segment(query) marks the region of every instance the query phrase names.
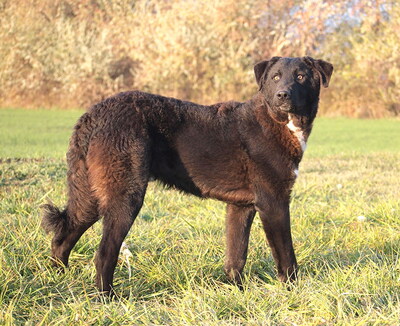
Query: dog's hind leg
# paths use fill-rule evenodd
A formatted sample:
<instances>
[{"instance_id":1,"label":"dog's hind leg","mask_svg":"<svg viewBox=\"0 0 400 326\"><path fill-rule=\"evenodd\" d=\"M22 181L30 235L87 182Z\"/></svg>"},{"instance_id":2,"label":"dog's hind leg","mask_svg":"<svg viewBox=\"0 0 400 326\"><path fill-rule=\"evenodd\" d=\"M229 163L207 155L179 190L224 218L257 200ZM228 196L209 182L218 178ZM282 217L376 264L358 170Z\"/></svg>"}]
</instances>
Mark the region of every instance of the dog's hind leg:
<instances>
[{"instance_id":1,"label":"dog's hind leg","mask_svg":"<svg viewBox=\"0 0 400 326\"><path fill-rule=\"evenodd\" d=\"M238 206L231 204L227 204L226 227L226 257L224 267L225 273L229 279L239 285L241 284L241 274L246 262L250 230L255 214L255 210L253 206Z\"/></svg>"},{"instance_id":2,"label":"dog's hind leg","mask_svg":"<svg viewBox=\"0 0 400 326\"><path fill-rule=\"evenodd\" d=\"M136 217L142 205L149 177L147 157L144 144L132 144L128 146L128 150L122 151L114 147L105 146L99 143L94 145L89 151L88 158L90 179L93 186L95 196L99 201L99 207L100 213L103 217L103 235L97 252L95 261L97 273L96 278L96 284L100 291L105 292L110 292L112 288L114 271L116 266L121 245Z\"/></svg>"},{"instance_id":3,"label":"dog's hind leg","mask_svg":"<svg viewBox=\"0 0 400 326\"><path fill-rule=\"evenodd\" d=\"M103 292L110 292L112 288L114 273L118 258L119 253L122 243L134 221L143 203L144 192L143 190L143 195L118 197L108 203L103 209L104 218L103 223L103 235L96 256L96 268L97 272L96 277L96 284L99 290Z\"/></svg>"}]
</instances>

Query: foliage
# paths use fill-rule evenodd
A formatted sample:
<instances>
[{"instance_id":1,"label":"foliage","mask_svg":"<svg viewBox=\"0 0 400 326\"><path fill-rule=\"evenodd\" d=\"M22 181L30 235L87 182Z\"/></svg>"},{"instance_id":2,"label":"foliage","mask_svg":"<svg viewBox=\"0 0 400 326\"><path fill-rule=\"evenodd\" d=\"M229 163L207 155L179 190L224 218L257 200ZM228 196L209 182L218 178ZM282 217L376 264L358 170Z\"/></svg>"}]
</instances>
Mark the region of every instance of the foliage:
<instances>
[{"instance_id":1,"label":"foliage","mask_svg":"<svg viewBox=\"0 0 400 326\"><path fill-rule=\"evenodd\" d=\"M289 56L309 55L332 61L335 67L331 88L325 92L321 110L325 114L376 117L400 114L399 73L399 0L350 1L282 0L218 0L214 1L198 0L83 0L78 2L61 0L0 0L1 41L0 54L0 106L52 107L85 107L116 92L134 88L205 103L227 100L245 100L257 91L252 71L253 64L274 55Z\"/></svg>"},{"instance_id":2,"label":"foliage","mask_svg":"<svg viewBox=\"0 0 400 326\"><path fill-rule=\"evenodd\" d=\"M367 117L382 117L382 115L400 115L400 4L396 2L392 3L388 2L379 11L373 7L365 7L362 22L351 30L349 35L349 26L342 25L338 29L331 52L338 51L335 58L341 68L335 72L334 80L325 106L334 112L340 112L350 116ZM383 2L377 2L376 6L383 6ZM340 39L341 44L337 44Z\"/></svg>"},{"instance_id":3,"label":"foliage","mask_svg":"<svg viewBox=\"0 0 400 326\"><path fill-rule=\"evenodd\" d=\"M387 139L394 139L400 123L394 120L366 121L343 119L317 119L294 191L291 205L292 225L295 247L301 269L299 281L290 290L276 280L274 265L258 217L253 225L243 292L226 283L222 269L224 254L224 205L220 202L198 199L151 183L143 207L126 240L127 249L122 254L116 270L115 283L118 296L112 300L100 296L94 286L94 267L93 258L101 237L101 222L89 229L73 250L70 267L65 274L59 274L49 266L50 237L40 228L40 206L50 197L58 206L65 204L65 187L66 165L59 155L65 148L69 136L58 137L59 132L71 129L77 112L35 111L15 110L19 125L9 109L0 119L0 130L12 128L17 136L6 158L0 153L0 325L7 325L292 325L397 325L400 318L400 207L399 203L400 157L399 145L388 146ZM24 142L35 138L39 121L54 120L56 112L61 117L56 128L43 127L49 138L58 140L54 144ZM0 140L0 150L10 143L2 136ZM365 123L373 133L365 133ZM29 113L33 113L39 118L33 119Z\"/></svg>"}]
</instances>

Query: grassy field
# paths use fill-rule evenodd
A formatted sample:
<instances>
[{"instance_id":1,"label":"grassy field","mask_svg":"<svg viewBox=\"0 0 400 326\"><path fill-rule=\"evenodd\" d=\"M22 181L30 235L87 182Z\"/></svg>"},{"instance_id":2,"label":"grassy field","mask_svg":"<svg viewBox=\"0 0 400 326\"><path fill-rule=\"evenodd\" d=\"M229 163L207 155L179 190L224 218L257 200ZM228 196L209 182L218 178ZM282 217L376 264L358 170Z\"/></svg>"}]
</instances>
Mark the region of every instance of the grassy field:
<instances>
[{"instance_id":1,"label":"grassy field","mask_svg":"<svg viewBox=\"0 0 400 326\"><path fill-rule=\"evenodd\" d=\"M58 274L50 268L49 257L50 237L41 230L39 206L49 197L59 206L65 205L65 182L66 168L64 156L73 124L81 111L44 111L0 110L0 324L50 325L400 325L400 121L381 120L317 119L293 194L291 206L294 242L300 268L299 280L290 291L276 280L274 266L259 220L254 221L248 260L245 270L244 292L226 283L222 268L224 256L224 205L216 201L202 200L151 184L142 210L126 240L127 246L116 269L115 283L118 296L112 300L99 296L93 282L95 273L93 258L100 239L101 223L97 224L82 237L71 255L71 266L65 274Z\"/></svg>"}]
</instances>

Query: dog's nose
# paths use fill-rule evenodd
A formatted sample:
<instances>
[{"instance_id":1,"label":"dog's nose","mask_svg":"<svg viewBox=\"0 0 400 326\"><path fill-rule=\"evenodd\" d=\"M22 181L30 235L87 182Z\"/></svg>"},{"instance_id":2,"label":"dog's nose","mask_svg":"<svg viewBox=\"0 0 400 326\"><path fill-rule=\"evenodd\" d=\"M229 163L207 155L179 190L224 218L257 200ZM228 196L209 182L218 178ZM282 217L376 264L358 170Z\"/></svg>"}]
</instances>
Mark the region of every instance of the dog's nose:
<instances>
[{"instance_id":1,"label":"dog's nose","mask_svg":"<svg viewBox=\"0 0 400 326\"><path fill-rule=\"evenodd\" d=\"M290 92L288 91L278 91L276 94L277 98L280 100L285 100L290 99Z\"/></svg>"}]
</instances>

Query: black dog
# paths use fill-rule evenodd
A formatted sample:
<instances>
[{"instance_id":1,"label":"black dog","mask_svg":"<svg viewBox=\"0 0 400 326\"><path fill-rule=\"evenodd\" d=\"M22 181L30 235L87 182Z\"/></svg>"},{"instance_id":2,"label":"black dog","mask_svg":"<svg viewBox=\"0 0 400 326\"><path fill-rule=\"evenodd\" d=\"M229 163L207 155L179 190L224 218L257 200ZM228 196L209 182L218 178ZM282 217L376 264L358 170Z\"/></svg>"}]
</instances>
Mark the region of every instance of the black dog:
<instances>
[{"instance_id":1,"label":"black dog","mask_svg":"<svg viewBox=\"0 0 400 326\"><path fill-rule=\"evenodd\" d=\"M333 69L332 65L324 61L310 58L276 58L258 63L254 68L259 91L251 100L243 103L229 102L206 106L136 91L119 94L93 106L78 121L71 139L67 158L69 167L68 178L69 199L65 210L61 211L49 204L45 206L43 221L44 229L55 233L52 243L52 256L57 265L67 265L70 252L83 233L103 215L103 235L96 258L97 277L96 284L101 291L111 291L114 271L121 245L141 207L149 179L155 178L167 185L201 197L216 198L227 203L226 229L227 241L225 272L231 280L240 283L242 271L246 261L250 228L255 214L259 213L277 267L279 280L295 280L297 265L291 238L289 208L290 194L298 172L298 167L317 112L321 84L327 88Z\"/></svg>"}]
</instances>

